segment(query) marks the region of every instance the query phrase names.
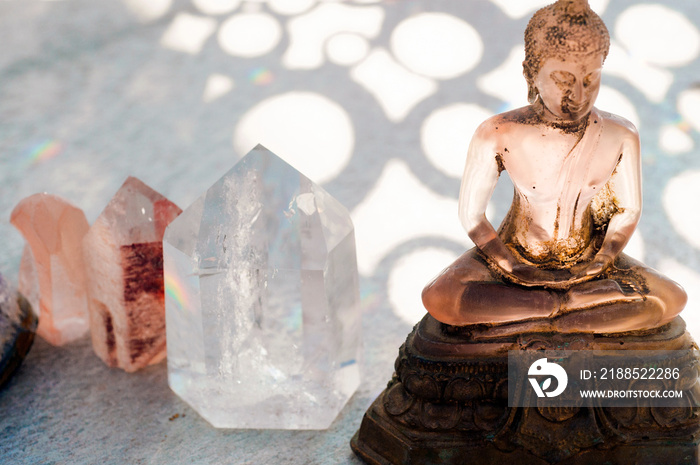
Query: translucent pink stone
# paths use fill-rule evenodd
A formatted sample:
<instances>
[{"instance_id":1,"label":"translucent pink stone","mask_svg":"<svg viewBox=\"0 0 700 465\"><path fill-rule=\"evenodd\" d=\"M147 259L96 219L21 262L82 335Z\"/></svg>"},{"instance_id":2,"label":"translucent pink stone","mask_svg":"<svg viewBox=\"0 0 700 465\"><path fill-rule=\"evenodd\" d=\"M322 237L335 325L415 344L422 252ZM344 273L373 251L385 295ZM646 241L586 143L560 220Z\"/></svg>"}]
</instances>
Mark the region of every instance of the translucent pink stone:
<instances>
[{"instance_id":1,"label":"translucent pink stone","mask_svg":"<svg viewBox=\"0 0 700 465\"><path fill-rule=\"evenodd\" d=\"M38 334L53 345L61 345L82 337L89 327L88 318L82 241L89 228L88 223L82 210L58 196L43 193L29 196L18 203L11 215L11 222L22 234L27 242L20 267L19 291L26 296L39 316Z\"/></svg>"},{"instance_id":2,"label":"translucent pink stone","mask_svg":"<svg viewBox=\"0 0 700 465\"><path fill-rule=\"evenodd\" d=\"M88 284L91 336L95 352L107 365L118 367L130 372L161 361L166 355L162 238L167 225L181 213L181 209L136 178L129 176L90 229L83 242Z\"/></svg>"}]
</instances>

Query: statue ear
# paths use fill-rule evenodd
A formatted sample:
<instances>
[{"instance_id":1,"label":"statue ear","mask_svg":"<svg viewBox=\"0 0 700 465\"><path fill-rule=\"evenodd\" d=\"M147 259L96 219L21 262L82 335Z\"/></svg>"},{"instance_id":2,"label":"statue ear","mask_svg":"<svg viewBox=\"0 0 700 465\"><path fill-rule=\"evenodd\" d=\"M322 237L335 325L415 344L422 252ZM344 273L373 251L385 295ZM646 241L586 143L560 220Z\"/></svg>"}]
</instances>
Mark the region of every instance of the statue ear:
<instances>
[{"instance_id":1,"label":"statue ear","mask_svg":"<svg viewBox=\"0 0 700 465\"><path fill-rule=\"evenodd\" d=\"M530 84L528 86L528 101L530 104L534 104L536 102L539 95L539 91L538 90L534 85Z\"/></svg>"},{"instance_id":2,"label":"statue ear","mask_svg":"<svg viewBox=\"0 0 700 465\"><path fill-rule=\"evenodd\" d=\"M528 101L530 104L534 104L539 94L538 90L535 86L533 80L534 82L534 77L531 70L526 60L523 63L523 74L528 84Z\"/></svg>"}]
</instances>

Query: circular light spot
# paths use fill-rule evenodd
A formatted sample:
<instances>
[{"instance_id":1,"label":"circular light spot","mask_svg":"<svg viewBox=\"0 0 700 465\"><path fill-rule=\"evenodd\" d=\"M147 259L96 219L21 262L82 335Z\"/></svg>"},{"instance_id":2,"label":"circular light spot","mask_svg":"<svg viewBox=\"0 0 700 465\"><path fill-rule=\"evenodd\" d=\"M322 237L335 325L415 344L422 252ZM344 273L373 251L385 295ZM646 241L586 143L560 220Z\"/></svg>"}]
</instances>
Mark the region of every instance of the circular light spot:
<instances>
[{"instance_id":1,"label":"circular light spot","mask_svg":"<svg viewBox=\"0 0 700 465\"><path fill-rule=\"evenodd\" d=\"M410 70L433 78L446 79L454 78L471 70L477 65L483 55L483 43L477 31L470 25L464 21L452 15L441 13L422 13L404 20L394 30L391 37L391 48L396 58Z\"/></svg>"},{"instance_id":2,"label":"circular light spot","mask_svg":"<svg viewBox=\"0 0 700 465\"><path fill-rule=\"evenodd\" d=\"M689 267L671 258L667 257L660 260L658 267L659 271L676 281L684 288L688 295L688 301L683 313L683 318L686 323L687 329L696 340L700 335L700 304L700 275L697 270Z\"/></svg>"},{"instance_id":3,"label":"circular light spot","mask_svg":"<svg viewBox=\"0 0 700 465\"><path fill-rule=\"evenodd\" d=\"M608 86L601 86L599 95L596 102L596 107L604 111L609 112L627 119L638 128L640 123L638 114L635 107L628 98L618 91Z\"/></svg>"},{"instance_id":4,"label":"circular light spot","mask_svg":"<svg viewBox=\"0 0 700 465\"><path fill-rule=\"evenodd\" d=\"M293 15L302 13L315 4L315 0L268 0L268 5L271 10L279 14L286 15Z\"/></svg>"},{"instance_id":5,"label":"circular light spot","mask_svg":"<svg viewBox=\"0 0 700 465\"><path fill-rule=\"evenodd\" d=\"M668 154L675 155L675 154L686 153L690 151L694 148L694 141L689 135L678 127L671 125L667 125L661 128L659 140L660 148Z\"/></svg>"},{"instance_id":6,"label":"circular light spot","mask_svg":"<svg viewBox=\"0 0 700 465\"><path fill-rule=\"evenodd\" d=\"M643 262L645 258L645 246L644 241L640 232L637 229L633 234L625 248L624 251L626 254L634 258Z\"/></svg>"},{"instance_id":7,"label":"circular light spot","mask_svg":"<svg viewBox=\"0 0 700 465\"><path fill-rule=\"evenodd\" d=\"M369 44L367 40L360 35L348 33L342 33L335 35L328 40L326 44L326 49L329 59L334 63L340 65L349 66L357 63L367 56L369 49Z\"/></svg>"},{"instance_id":8,"label":"circular light spot","mask_svg":"<svg viewBox=\"0 0 700 465\"><path fill-rule=\"evenodd\" d=\"M589 0L590 8L594 11L599 15L603 14L607 8L610 0Z\"/></svg>"},{"instance_id":9,"label":"circular light spot","mask_svg":"<svg viewBox=\"0 0 700 465\"><path fill-rule=\"evenodd\" d=\"M693 88L695 89L688 90L681 93L678 100L678 110L683 117L695 130L700 131L700 88Z\"/></svg>"},{"instance_id":10,"label":"circular light spot","mask_svg":"<svg viewBox=\"0 0 700 465\"><path fill-rule=\"evenodd\" d=\"M445 249L435 248L425 248L408 254L400 258L390 272L388 279L388 297L395 314L403 321L412 325L418 322L426 313L421 298L421 291L438 273L456 259L455 254Z\"/></svg>"},{"instance_id":11,"label":"circular light spot","mask_svg":"<svg viewBox=\"0 0 700 465\"><path fill-rule=\"evenodd\" d=\"M436 110L426 118L421 128L421 144L424 152L433 165L441 171L456 178L461 178L470 141L477 127L486 119L494 115L489 111L473 104L454 104Z\"/></svg>"},{"instance_id":12,"label":"circular light spot","mask_svg":"<svg viewBox=\"0 0 700 465\"><path fill-rule=\"evenodd\" d=\"M217 15L229 13L236 9L240 4L242 0L192 0L196 8L204 14Z\"/></svg>"},{"instance_id":13,"label":"circular light spot","mask_svg":"<svg viewBox=\"0 0 700 465\"><path fill-rule=\"evenodd\" d=\"M685 240L696 248L700 249L700 217L697 213L697 199L700 198L700 171L688 171L676 177L669 182L663 194L663 202L664 208L671 222L675 229Z\"/></svg>"},{"instance_id":14,"label":"circular light spot","mask_svg":"<svg viewBox=\"0 0 700 465\"><path fill-rule=\"evenodd\" d=\"M615 27L616 35L629 52L634 56L654 64L662 66L682 66L697 58L700 53L700 34L697 29L684 15L679 12L660 4L644 4L630 7L620 15Z\"/></svg>"},{"instance_id":15,"label":"circular light spot","mask_svg":"<svg viewBox=\"0 0 700 465\"><path fill-rule=\"evenodd\" d=\"M344 109L336 103L321 95L308 92L291 92L268 98L259 103L244 115L235 130L233 142L238 155L243 155L259 143L284 159L316 183L323 183L337 176L349 162L354 146L354 129L350 118Z\"/></svg>"},{"instance_id":16,"label":"circular light spot","mask_svg":"<svg viewBox=\"0 0 700 465\"><path fill-rule=\"evenodd\" d=\"M126 7L135 14L141 21L146 22L153 21L165 15L169 10L172 4L172 0L153 0L149 1L137 0L124 0Z\"/></svg>"},{"instance_id":17,"label":"circular light spot","mask_svg":"<svg viewBox=\"0 0 700 465\"><path fill-rule=\"evenodd\" d=\"M279 43L282 33L280 25L272 16L262 13L245 13L232 16L223 23L218 34L218 40L221 47L224 51L232 55L242 57L255 57L268 53Z\"/></svg>"},{"instance_id":18,"label":"circular light spot","mask_svg":"<svg viewBox=\"0 0 700 465\"><path fill-rule=\"evenodd\" d=\"M523 77L522 73L523 69L522 64L525 58L525 54L522 46L516 46L511 51L508 57L499 66L485 74L479 76L476 82L478 88L485 93L495 97L503 101L500 111L505 111L523 106L528 104L527 99L528 90L526 81Z\"/></svg>"}]
</instances>

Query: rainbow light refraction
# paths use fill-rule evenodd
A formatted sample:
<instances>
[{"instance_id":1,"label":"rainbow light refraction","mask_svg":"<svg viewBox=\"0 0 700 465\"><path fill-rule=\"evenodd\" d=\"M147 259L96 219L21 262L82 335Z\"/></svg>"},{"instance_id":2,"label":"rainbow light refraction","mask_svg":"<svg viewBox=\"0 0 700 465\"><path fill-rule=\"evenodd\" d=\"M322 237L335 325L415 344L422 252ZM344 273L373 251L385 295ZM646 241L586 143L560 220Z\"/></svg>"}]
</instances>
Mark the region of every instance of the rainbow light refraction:
<instances>
[{"instance_id":1,"label":"rainbow light refraction","mask_svg":"<svg viewBox=\"0 0 700 465\"><path fill-rule=\"evenodd\" d=\"M303 324L303 311L301 305L298 303L291 308L289 313L284 320L286 329L291 332L297 331L301 329Z\"/></svg>"},{"instance_id":2,"label":"rainbow light refraction","mask_svg":"<svg viewBox=\"0 0 700 465\"><path fill-rule=\"evenodd\" d=\"M266 68L257 68L253 70L249 75L249 79L253 84L258 85L263 85L270 84L274 79L274 75Z\"/></svg>"},{"instance_id":3,"label":"rainbow light refraction","mask_svg":"<svg viewBox=\"0 0 700 465\"><path fill-rule=\"evenodd\" d=\"M360 296L361 300L361 305L363 309L368 310L378 309L382 302L382 299L379 293L376 289L361 288Z\"/></svg>"},{"instance_id":4,"label":"rainbow light refraction","mask_svg":"<svg viewBox=\"0 0 700 465\"><path fill-rule=\"evenodd\" d=\"M62 151L63 147L59 141L53 140L48 140L33 146L29 152L25 156L27 165L34 165L55 157Z\"/></svg>"},{"instance_id":5,"label":"rainbow light refraction","mask_svg":"<svg viewBox=\"0 0 700 465\"><path fill-rule=\"evenodd\" d=\"M692 127L688 121L681 117L679 117L674 123L674 125L682 131L687 134L690 134L692 131Z\"/></svg>"},{"instance_id":6,"label":"rainbow light refraction","mask_svg":"<svg viewBox=\"0 0 700 465\"><path fill-rule=\"evenodd\" d=\"M170 298L177 306L181 310L189 307L187 292L184 286L177 280L177 276L167 273L166 272L164 278L165 294L166 298Z\"/></svg>"}]
</instances>

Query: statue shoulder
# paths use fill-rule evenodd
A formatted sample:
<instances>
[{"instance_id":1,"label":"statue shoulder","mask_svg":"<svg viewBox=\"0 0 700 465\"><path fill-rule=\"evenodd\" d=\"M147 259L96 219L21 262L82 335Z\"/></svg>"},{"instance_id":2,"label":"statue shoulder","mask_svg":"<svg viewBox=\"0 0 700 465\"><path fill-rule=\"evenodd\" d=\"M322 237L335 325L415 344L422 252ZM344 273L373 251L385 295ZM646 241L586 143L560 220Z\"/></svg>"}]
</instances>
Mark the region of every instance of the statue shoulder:
<instances>
[{"instance_id":1,"label":"statue shoulder","mask_svg":"<svg viewBox=\"0 0 700 465\"><path fill-rule=\"evenodd\" d=\"M596 109L598 116L603 120L605 128L614 136L618 138L637 140L639 139L639 134L637 128L628 120L623 117L607 112Z\"/></svg>"},{"instance_id":2,"label":"statue shoulder","mask_svg":"<svg viewBox=\"0 0 700 465\"><path fill-rule=\"evenodd\" d=\"M487 119L478 127L475 133L474 138L481 142L494 142L506 139L510 139L530 127L530 123L532 119L531 111L528 106L504 113L498 114Z\"/></svg>"}]
</instances>

